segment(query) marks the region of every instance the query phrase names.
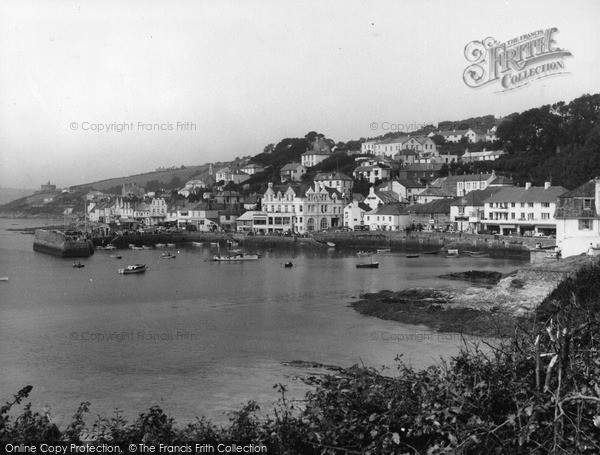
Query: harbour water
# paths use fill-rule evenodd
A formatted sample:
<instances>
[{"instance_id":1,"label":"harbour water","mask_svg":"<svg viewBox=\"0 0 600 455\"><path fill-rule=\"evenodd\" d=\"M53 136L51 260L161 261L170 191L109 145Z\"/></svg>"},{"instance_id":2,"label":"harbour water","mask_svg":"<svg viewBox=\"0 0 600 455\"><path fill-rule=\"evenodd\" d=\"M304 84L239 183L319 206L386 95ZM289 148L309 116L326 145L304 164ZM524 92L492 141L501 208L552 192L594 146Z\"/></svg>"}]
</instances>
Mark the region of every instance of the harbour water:
<instances>
[{"instance_id":1,"label":"harbour water","mask_svg":"<svg viewBox=\"0 0 600 455\"><path fill-rule=\"evenodd\" d=\"M181 425L203 415L219 422L249 400L256 400L268 414L277 396L272 387L280 382L290 389L291 396L301 398L308 387L296 378L311 371L284 365L288 361L301 360L348 367L357 363L378 368L386 366L393 375L397 354L414 367L425 367L455 353L462 340L456 334L436 334L426 327L406 325L359 315L348 304L361 293L410 287L469 287L466 283L437 279L443 273L475 269L508 272L519 266L521 261L484 258L445 259L430 255L411 260L402 254L378 253L379 269L356 269L356 264L369 258L357 258L352 250L304 248L264 250L259 260L242 263L219 263L209 261L213 253L209 244L202 247L182 245L169 249L177 258L161 259L162 249L102 251L80 261L85 267L73 269L71 260L32 251L33 236L8 230L45 225L43 220L1 219L0 224L0 276L9 276L9 281L0 284L0 401L6 401L26 384L34 387L30 400L37 411L49 406L54 420L60 425L72 416L80 402L90 401L92 414L110 416L117 407L130 419L157 403ZM119 275L116 271L124 265L146 263L149 270L143 274ZM295 264L290 269L283 266L289 259ZM110 257L119 252L121 260Z\"/></svg>"}]
</instances>

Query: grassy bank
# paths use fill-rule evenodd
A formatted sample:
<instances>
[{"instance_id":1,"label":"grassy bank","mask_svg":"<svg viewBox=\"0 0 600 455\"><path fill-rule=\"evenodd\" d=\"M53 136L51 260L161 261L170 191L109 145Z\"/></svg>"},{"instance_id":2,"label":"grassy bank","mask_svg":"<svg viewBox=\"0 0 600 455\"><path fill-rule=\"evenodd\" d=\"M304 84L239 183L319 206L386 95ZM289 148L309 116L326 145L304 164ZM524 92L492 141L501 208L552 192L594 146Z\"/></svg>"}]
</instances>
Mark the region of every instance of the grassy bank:
<instances>
[{"instance_id":1,"label":"grassy bank","mask_svg":"<svg viewBox=\"0 0 600 455\"><path fill-rule=\"evenodd\" d=\"M600 265L591 263L561 282L541 303L526 324L501 345L481 351L475 346L467 346L454 358L423 370L416 370L398 361L398 375L391 377L372 369L355 367L324 376L312 376L313 389L299 405L288 401L281 386L276 387L281 394L279 405L265 415L252 402L231 415L229 425L217 426L203 419L182 428L158 407L154 407L130 423L117 416L88 420L89 403L84 403L70 421L59 428L43 413L34 412L28 404L23 411L11 411L28 398L32 387L27 387L0 409L0 444L30 442L82 442L117 444L126 452L129 443L154 443L183 444L187 442L251 444L264 444L270 454L583 454L600 454L600 303ZM431 306L444 295L429 294Z\"/></svg>"}]
</instances>

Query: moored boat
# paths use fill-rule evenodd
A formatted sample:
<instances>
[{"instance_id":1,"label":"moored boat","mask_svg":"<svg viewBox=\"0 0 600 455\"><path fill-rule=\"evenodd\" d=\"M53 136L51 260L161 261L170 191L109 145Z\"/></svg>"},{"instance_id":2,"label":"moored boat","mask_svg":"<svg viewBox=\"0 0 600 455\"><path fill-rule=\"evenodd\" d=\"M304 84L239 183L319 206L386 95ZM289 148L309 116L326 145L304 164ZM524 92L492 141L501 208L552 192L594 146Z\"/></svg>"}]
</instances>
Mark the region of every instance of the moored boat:
<instances>
[{"instance_id":1,"label":"moored boat","mask_svg":"<svg viewBox=\"0 0 600 455\"><path fill-rule=\"evenodd\" d=\"M143 244L142 249L147 250L153 249L153 246L150 246L144 245Z\"/></svg>"},{"instance_id":2,"label":"moored boat","mask_svg":"<svg viewBox=\"0 0 600 455\"><path fill-rule=\"evenodd\" d=\"M330 247L334 247L336 246L335 243L331 242L327 241L329 242L326 242L327 246Z\"/></svg>"},{"instance_id":3,"label":"moored boat","mask_svg":"<svg viewBox=\"0 0 600 455\"><path fill-rule=\"evenodd\" d=\"M371 262L373 263L356 264L356 268L379 268L379 262Z\"/></svg>"},{"instance_id":4,"label":"moored boat","mask_svg":"<svg viewBox=\"0 0 600 455\"><path fill-rule=\"evenodd\" d=\"M85 265L80 262L73 262L72 267L75 268L83 268Z\"/></svg>"},{"instance_id":5,"label":"moored boat","mask_svg":"<svg viewBox=\"0 0 600 455\"><path fill-rule=\"evenodd\" d=\"M191 242L193 246L198 247L202 247L203 245L203 243L201 242L193 241Z\"/></svg>"},{"instance_id":6,"label":"moored boat","mask_svg":"<svg viewBox=\"0 0 600 455\"><path fill-rule=\"evenodd\" d=\"M163 253L161 257L163 259L173 259L177 256L170 253Z\"/></svg>"},{"instance_id":7,"label":"moored boat","mask_svg":"<svg viewBox=\"0 0 600 455\"><path fill-rule=\"evenodd\" d=\"M458 258L459 256L459 250L457 249L448 249L446 255L447 258Z\"/></svg>"},{"instance_id":8,"label":"moored boat","mask_svg":"<svg viewBox=\"0 0 600 455\"><path fill-rule=\"evenodd\" d=\"M170 248L172 248L176 247L176 244L174 243L167 243L166 246Z\"/></svg>"},{"instance_id":9,"label":"moored boat","mask_svg":"<svg viewBox=\"0 0 600 455\"><path fill-rule=\"evenodd\" d=\"M293 267L293 263L291 261L287 261L284 265L285 268L289 268Z\"/></svg>"},{"instance_id":10,"label":"moored boat","mask_svg":"<svg viewBox=\"0 0 600 455\"><path fill-rule=\"evenodd\" d=\"M240 261L258 260L259 256L260 255L254 254L246 254L240 253L242 254L238 254L229 256L220 255L216 255L213 257L213 261L235 262Z\"/></svg>"},{"instance_id":11,"label":"moored boat","mask_svg":"<svg viewBox=\"0 0 600 455\"><path fill-rule=\"evenodd\" d=\"M0 277L0 281L9 281L9 278L7 277Z\"/></svg>"},{"instance_id":12,"label":"moored boat","mask_svg":"<svg viewBox=\"0 0 600 455\"><path fill-rule=\"evenodd\" d=\"M157 248L162 248L166 247L166 244L164 243L158 243L154 246Z\"/></svg>"},{"instance_id":13,"label":"moored boat","mask_svg":"<svg viewBox=\"0 0 600 455\"><path fill-rule=\"evenodd\" d=\"M382 253L391 252L391 249L389 248L385 248L383 249L377 249L377 253Z\"/></svg>"},{"instance_id":14,"label":"moored boat","mask_svg":"<svg viewBox=\"0 0 600 455\"><path fill-rule=\"evenodd\" d=\"M119 269L119 274L125 274L142 273L146 271L147 269L146 264L136 264L134 265L130 265L125 268L121 269Z\"/></svg>"},{"instance_id":15,"label":"moored boat","mask_svg":"<svg viewBox=\"0 0 600 455\"><path fill-rule=\"evenodd\" d=\"M410 254L406 255L406 258L418 258L419 256L419 254Z\"/></svg>"}]
</instances>

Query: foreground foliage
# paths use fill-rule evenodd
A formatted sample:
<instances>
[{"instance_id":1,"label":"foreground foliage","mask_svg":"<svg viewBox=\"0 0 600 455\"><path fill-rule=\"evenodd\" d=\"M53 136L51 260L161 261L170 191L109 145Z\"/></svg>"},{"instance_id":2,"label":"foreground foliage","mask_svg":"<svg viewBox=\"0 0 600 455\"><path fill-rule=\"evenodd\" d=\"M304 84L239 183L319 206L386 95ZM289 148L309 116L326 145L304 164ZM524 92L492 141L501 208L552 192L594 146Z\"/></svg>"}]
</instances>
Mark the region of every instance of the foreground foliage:
<instances>
[{"instance_id":1,"label":"foreground foliage","mask_svg":"<svg viewBox=\"0 0 600 455\"><path fill-rule=\"evenodd\" d=\"M11 402L0 408L0 443L80 441L117 444L125 451L128 443L182 443L189 441L208 443L265 444L269 453L288 454L335 454L344 453L379 454L600 454L600 320L599 316L600 288L600 267L594 264L562 283L540 307L529 327L519 329L511 340L498 347L465 346L459 354L450 361L418 371L399 362L399 374L391 377L369 368L355 367L312 380L316 386L300 406L287 400L283 386L276 386L281 396L273 415L263 418L256 403L252 402L230 416L230 425L217 426L203 419L180 429L159 407L153 407L129 424L118 413L111 419L99 417L91 426L84 420L90 403L83 403L66 428L58 429L47 414L33 413L29 404L16 419L9 416L11 408L25 400L31 391L31 385L20 391Z\"/></svg>"}]
</instances>

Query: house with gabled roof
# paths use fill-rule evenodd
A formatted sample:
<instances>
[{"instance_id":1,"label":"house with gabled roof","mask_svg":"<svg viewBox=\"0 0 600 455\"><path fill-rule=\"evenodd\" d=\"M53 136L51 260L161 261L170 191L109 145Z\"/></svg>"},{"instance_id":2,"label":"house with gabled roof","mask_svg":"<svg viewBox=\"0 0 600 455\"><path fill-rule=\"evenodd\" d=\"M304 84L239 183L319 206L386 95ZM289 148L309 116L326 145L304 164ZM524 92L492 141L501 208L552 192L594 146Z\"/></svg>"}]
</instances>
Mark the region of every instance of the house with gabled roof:
<instances>
[{"instance_id":1,"label":"house with gabled roof","mask_svg":"<svg viewBox=\"0 0 600 455\"><path fill-rule=\"evenodd\" d=\"M370 207L373 210L383 205L388 204L399 204L408 205L408 202L401 200L399 194L393 191L380 191L374 187L370 187L369 193L365 199L364 203Z\"/></svg>"},{"instance_id":2,"label":"house with gabled roof","mask_svg":"<svg viewBox=\"0 0 600 455\"><path fill-rule=\"evenodd\" d=\"M431 185L443 188L451 193L455 196L462 196L472 191L485 189L489 186L504 187L514 186L514 183L508 178L496 175L493 170L492 173L488 173L455 175L451 175L446 177L442 177L434 181Z\"/></svg>"},{"instance_id":3,"label":"house with gabled roof","mask_svg":"<svg viewBox=\"0 0 600 455\"><path fill-rule=\"evenodd\" d=\"M455 195L451 192L444 188L436 187L432 186L428 186L415 196L416 204L425 204L431 202L435 200L448 199L454 199Z\"/></svg>"},{"instance_id":4,"label":"house with gabled roof","mask_svg":"<svg viewBox=\"0 0 600 455\"><path fill-rule=\"evenodd\" d=\"M377 190L382 191L393 191L399 195L401 201L405 201L410 204L416 203L418 194L427 187L426 185L413 180L393 179L378 185Z\"/></svg>"},{"instance_id":5,"label":"house with gabled roof","mask_svg":"<svg viewBox=\"0 0 600 455\"><path fill-rule=\"evenodd\" d=\"M423 183L430 182L440 177L443 164L441 163L414 163L404 166L399 172L399 178L403 180L414 180Z\"/></svg>"},{"instance_id":6,"label":"house with gabled roof","mask_svg":"<svg viewBox=\"0 0 600 455\"><path fill-rule=\"evenodd\" d=\"M266 212L253 210L249 210L238 217L236 221L236 228L238 232L247 233L251 232L255 234L262 235L267 234L267 225L268 215Z\"/></svg>"},{"instance_id":7,"label":"house with gabled roof","mask_svg":"<svg viewBox=\"0 0 600 455\"><path fill-rule=\"evenodd\" d=\"M385 204L365 214L365 226L368 226L370 230L394 231L405 230L408 224L409 224L410 216L403 206L398 204Z\"/></svg>"},{"instance_id":8,"label":"house with gabled roof","mask_svg":"<svg viewBox=\"0 0 600 455\"><path fill-rule=\"evenodd\" d=\"M556 222L556 236L557 246L561 247L562 256L566 257L590 252L594 253L600 246L600 178L595 178L572 190L563 194L558 198L554 215Z\"/></svg>"},{"instance_id":9,"label":"house with gabled roof","mask_svg":"<svg viewBox=\"0 0 600 455\"><path fill-rule=\"evenodd\" d=\"M482 222L484 229L495 231L504 235L515 233L519 235L531 234L556 235L557 226L554 215L558 198L568 191L561 186L551 186L550 182L546 182L543 187L533 187L529 182L523 187L505 187L485 200L485 218Z\"/></svg>"},{"instance_id":10,"label":"house with gabled roof","mask_svg":"<svg viewBox=\"0 0 600 455\"><path fill-rule=\"evenodd\" d=\"M466 137L468 142L474 143L479 142L485 139L486 133L475 129L467 128L469 129L449 130L442 130L434 132L429 133L428 137L432 137L436 135L442 136L448 142L452 142L456 143L460 142L463 137Z\"/></svg>"},{"instance_id":11,"label":"house with gabled roof","mask_svg":"<svg viewBox=\"0 0 600 455\"><path fill-rule=\"evenodd\" d=\"M456 198L450 207L450 217L454 224L456 230L461 232L476 233L482 228L481 222L485 218L484 201L495 193L501 190L501 188L489 186L488 188L481 190L474 190L461 197Z\"/></svg>"},{"instance_id":12,"label":"house with gabled roof","mask_svg":"<svg viewBox=\"0 0 600 455\"><path fill-rule=\"evenodd\" d=\"M280 177L282 182L300 182L302 175L306 174L307 168L303 165L299 163L289 163L282 167L280 173Z\"/></svg>"},{"instance_id":13,"label":"house with gabled roof","mask_svg":"<svg viewBox=\"0 0 600 455\"><path fill-rule=\"evenodd\" d=\"M337 172L321 173L317 173L314 179L315 182L322 183L326 186L337 189L341 193L349 196L353 187L354 181L352 178L341 172L335 171Z\"/></svg>"},{"instance_id":14,"label":"house with gabled roof","mask_svg":"<svg viewBox=\"0 0 600 455\"><path fill-rule=\"evenodd\" d=\"M410 216L410 222L412 227L413 223L416 226L420 225L426 229L437 229L446 230L451 227L453 227L453 223L450 217L450 208L453 201L452 199L440 199L424 204L417 204L407 207L406 210Z\"/></svg>"},{"instance_id":15,"label":"house with gabled roof","mask_svg":"<svg viewBox=\"0 0 600 455\"><path fill-rule=\"evenodd\" d=\"M356 199L354 199L344 207L344 226L354 229L357 226L365 226L364 218L365 214L371 212L371 207L363 202Z\"/></svg>"},{"instance_id":16,"label":"house with gabled roof","mask_svg":"<svg viewBox=\"0 0 600 455\"><path fill-rule=\"evenodd\" d=\"M366 164L362 164L355 168L353 174L355 178L360 179L364 179L371 183L375 183L377 179L378 180L387 180L391 178L391 168L386 164L379 163L375 162L369 162Z\"/></svg>"},{"instance_id":17,"label":"house with gabled roof","mask_svg":"<svg viewBox=\"0 0 600 455\"><path fill-rule=\"evenodd\" d=\"M242 171L249 175L254 175L264 171L265 169L264 167L258 164L254 163L249 163L242 167L241 166L241 171Z\"/></svg>"}]
</instances>

